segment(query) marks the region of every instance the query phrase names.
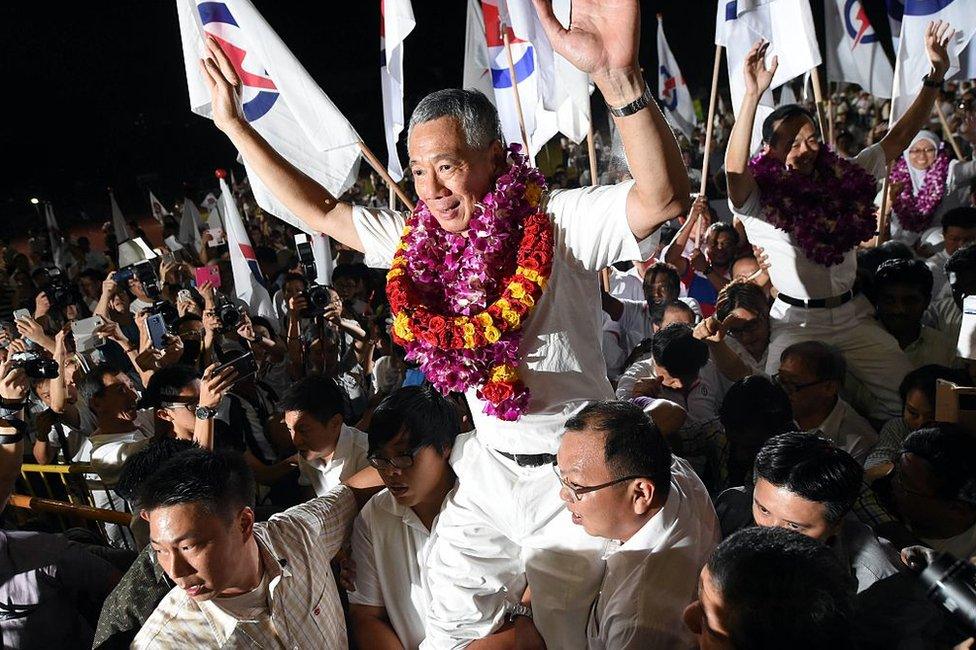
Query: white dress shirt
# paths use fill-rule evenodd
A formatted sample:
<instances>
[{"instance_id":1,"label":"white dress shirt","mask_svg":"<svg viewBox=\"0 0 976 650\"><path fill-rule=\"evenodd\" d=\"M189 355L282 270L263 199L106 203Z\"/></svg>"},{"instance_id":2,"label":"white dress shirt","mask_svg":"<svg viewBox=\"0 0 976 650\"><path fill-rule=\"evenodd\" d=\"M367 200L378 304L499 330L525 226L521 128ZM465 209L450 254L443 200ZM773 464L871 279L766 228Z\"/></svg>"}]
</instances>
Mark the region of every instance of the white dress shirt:
<instances>
[{"instance_id":1,"label":"white dress shirt","mask_svg":"<svg viewBox=\"0 0 976 650\"><path fill-rule=\"evenodd\" d=\"M830 413L819 426L808 431L822 436L830 440L850 454L863 466L869 454L879 439L878 434L865 418L860 415L846 402L842 399L838 398L834 407Z\"/></svg>"},{"instance_id":2,"label":"white dress shirt","mask_svg":"<svg viewBox=\"0 0 976 650\"><path fill-rule=\"evenodd\" d=\"M591 400L612 399L613 392L605 372L606 367L601 348L601 308L598 278L599 271L616 262L649 258L659 237L658 231L638 243L627 221L626 203L633 181L611 186L592 186L571 190L553 191L545 208L553 223L555 244L551 276L542 295L522 329L522 340L519 352L519 376L532 393L529 408L518 421L503 421L484 413L485 402L478 398L475 386L468 390L466 396L478 435L486 446L510 453L555 453L566 420ZM353 221L365 251L364 263L373 268L388 268L400 241L405 223L404 214L387 209L353 206Z\"/></svg>"},{"instance_id":3,"label":"white dress shirt","mask_svg":"<svg viewBox=\"0 0 976 650\"><path fill-rule=\"evenodd\" d=\"M943 333L930 327L923 325L918 338L903 349L915 369L925 365L935 364L954 368L957 364L956 342L951 340Z\"/></svg>"},{"instance_id":4,"label":"white dress shirt","mask_svg":"<svg viewBox=\"0 0 976 650\"><path fill-rule=\"evenodd\" d=\"M962 313L951 294L937 299L931 303L922 321L940 331L954 346L958 340L962 322Z\"/></svg>"},{"instance_id":5,"label":"white dress shirt","mask_svg":"<svg viewBox=\"0 0 976 650\"><path fill-rule=\"evenodd\" d=\"M694 641L682 622L682 612L695 596L700 571L720 540L719 524L706 488L685 461L676 457L672 461L670 491L664 506L637 533L624 543L612 542L606 557L606 570L599 595L593 605L588 626L588 647L592 650L657 650L694 647Z\"/></svg>"},{"instance_id":6,"label":"white dress shirt","mask_svg":"<svg viewBox=\"0 0 976 650\"><path fill-rule=\"evenodd\" d=\"M761 216L762 207L759 190L755 189L738 209L730 202L731 209L744 225L750 243L762 247L769 258L770 266L768 271L773 285L779 292L798 299L822 299L841 295L853 287L856 273L856 247L846 252L841 263L831 266L825 266L809 259L790 233L775 227L763 220ZM885 154L879 143L866 148L851 160L877 179L883 179L887 172Z\"/></svg>"},{"instance_id":7,"label":"white dress shirt","mask_svg":"<svg viewBox=\"0 0 976 650\"><path fill-rule=\"evenodd\" d=\"M299 485L311 486L317 496L322 496L337 486L343 481L368 466L367 456L368 452L368 435L352 427L342 424L339 436L331 459L318 459L306 460L300 456L299 461L300 476Z\"/></svg>"},{"instance_id":8,"label":"white dress shirt","mask_svg":"<svg viewBox=\"0 0 976 650\"><path fill-rule=\"evenodd\" d=\"M618 299L641 300L645 300L645 295L643 289L643 279L638 273L636 267L633 267L626 272L622 272L613 267L610 267L610 294Z\"/></svg>"},{"instance_id":9,"label":"white dress shirt","mask_svg":"<svg viewBox=\"0 0 976 650\"><path fill-rule=\"evenodd\" d=\"M411 508L400 505L388 490L383 490L371 498L355 521L352 539L352 557L356 565L355 591L349 592L349 604L384 607L388 618L401 643L406 650L416 650L425 637L425 626L429 601L426 582L423 574L431 533ZM437 521L435 517L433 524L435 530Z\"/></svg>"}]
</instances>

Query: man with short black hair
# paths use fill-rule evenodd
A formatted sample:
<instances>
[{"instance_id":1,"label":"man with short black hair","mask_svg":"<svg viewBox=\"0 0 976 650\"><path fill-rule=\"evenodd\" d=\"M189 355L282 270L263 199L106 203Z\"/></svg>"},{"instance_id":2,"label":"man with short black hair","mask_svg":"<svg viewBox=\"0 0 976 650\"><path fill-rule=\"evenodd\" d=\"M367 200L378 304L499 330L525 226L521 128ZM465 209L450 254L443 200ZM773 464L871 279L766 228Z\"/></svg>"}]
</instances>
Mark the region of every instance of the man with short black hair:
<instances>
[{"instance_id":1,"label":"man with short black hair","mask_svg":"<svg viewBox=\"0 0 976 650\"><path fill-rule=\"evenodd\" d=\"M915 368L931 364L950 366L956 361L955 341L950 341L943 333L922 324L922 319L931 301L933 285L933 274L921 260L894 259L883 262L878 268L874 276L873 287L876 317L882 325L897 341Z\"/></svg>"},{"instance_id":2,"label":"man with short black hair","mask_svg":"<svg viewBox=\"0 0 976 650\"><path fill-rule=\"evenodd\" d=\"M300 484L311 488L316 496L322 496L346 479L367 467L368 440L366 434L344 423L347 399L342 388L330 377L314 374L304 377L292 385L279 401L278 410L284 414L284 419L293 443L299 452Z\"/></svg>"},{"instance_id":3,"label":"man with short black hair","mask_svg":"<svg viewBox=\"0 0 976 650\"><path fill-rule=\"evenodd\" d=\"M935 299L944 297L947 284L947 278L944 267L949 258L958 250L976 242L976 207L970 206L961 206L947 211L942 217L942 229L944 248L933 255L925 261L932 274L934 281L932 295Z\"/></svg>"},{"instance_id":4,"label":"man with short black hair","mask_svg":"<svg viewBox=\"0 0 976 650\"><path fill-rule=\"evenodd\" d=\"M842 353L820 341L805 341L791 345L782 352L779 373L773 377L789 395L795 420L802 430L822 435L852 455L862 465L879 437L870 424L839 396L846 374L846 363Z\"/></svg>"},{"instance_id":5,"label":"man with short black hair","mask_svg":"<svg viewBox=\"0 0 976 650\"><path fill-rule=\"evenodd\" d=\"M963 312L963 299L968 295L976 295L976 245L969 245L955 251L945 265L945 274L948 279L949 295L944 294L931 303L926 314L926 323L941 331L950 342L958 342Z\"/></svg>"},{"instance_id":6,"label":"man with short black hair","mask_svg":"<svg viewBox=\"0 0 976 650\"><path fill-rule=\"evenodd\" d=\"M429 385L402 387L383 400L372 415L369 427L370 464L377 469L386 487L369 501L355 521L352 539L352 557L356 566L355 589L349 593L351 634L359 647L416 649L424 639L429 595L423 574L428 543L435 531L437 519L456 483L456 477L449 463L451 453L461 429L461 421L456 407Z\"/></svg>"},{"instance_id":7,"label":"man with short black hair","mask_svg":"<svg viewBox=\"0 0 976 650\"><path fill-rule=\"evenodd\" d=\"M752 484L752 474L756 456L767 440L773 436L796 429L789 398L783 388L764 375L758 374L741 379L730 386L724 397L719 415L728 443L728 486L735 487Z\"/></svg>"},{"instance_id":8,"label":"man with short black hair","mask_svg":"<svg viewBox=\"0 0 976 650\"><path fill-rule=\"evenodd\" d=\"M142 627L132 644L132 648L219 647L254 645L261 647L346 647L347 637L340 602L329 564L345 540L357 509L355 490L343 485L321 497L272 516L268 522L255 523L254 508L255 482L252 472L239 454L192 449L173 456L141 484L136 494L144 518L149 522L151 543L161 567L176 584Z\"/></svg>"},{"instance_id":9,"label":"man with short black hair","mask_svg":"<svg viewBox=\"0 0 976 650\"><path fill-rule=\"evenodd\" d=\"M679 621L685 605L693 596L698 573L719 539L718 523L705 486L686 462L672 454L666 441L646 414L634 404L618 402L593 402L567 421L554 468L562 485L560 493L574 522L592 536L610 539L606 571L600 593L591 611L588 634L591 646L624 650L683 647L690 640L681 632Z\"/></svg>"},{"instance_id":10,"label":"man with short black hair","mask_svg":"<svg viewBox=\"0 0 976 650\"><path fill-rule=\"evenodd\" d=\"M721 543L701 572L698 588L698 599L686 608L683 616L686 627L697 637L699 648L830 648L834 650L853 649L854 583L846 569L825 546L799 533L777 528L750 528L736 533Z\"/></svg>"}]
</instances>

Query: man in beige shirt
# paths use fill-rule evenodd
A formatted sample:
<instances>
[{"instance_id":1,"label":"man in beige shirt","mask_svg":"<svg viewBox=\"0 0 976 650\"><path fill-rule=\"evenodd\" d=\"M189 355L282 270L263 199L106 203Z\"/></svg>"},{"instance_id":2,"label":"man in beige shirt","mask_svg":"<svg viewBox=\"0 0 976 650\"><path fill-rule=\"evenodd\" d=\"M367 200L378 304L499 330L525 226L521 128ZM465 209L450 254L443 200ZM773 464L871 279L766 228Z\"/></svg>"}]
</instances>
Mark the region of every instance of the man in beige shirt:
<instances>
[{"instance_id":1,"label":"man in beige shirt","mask_svg":"<svg viewBox=\"0 0 976 650\"><path fill-rule=\"evenodd\" d=\"M254 523L254 478L241 455L192 449L172 457L140 487L138 501L150 526L150 542L161 567L176 584L158 606L133 641L132 648L161 648L184 647L208 648L252 646L263 647L339 648L347 645L346 630L336 586L329 564L347 537L358 508L354 489L342 485L321 497L273 516L268 522Z\"/></svg>"}]
</instances>

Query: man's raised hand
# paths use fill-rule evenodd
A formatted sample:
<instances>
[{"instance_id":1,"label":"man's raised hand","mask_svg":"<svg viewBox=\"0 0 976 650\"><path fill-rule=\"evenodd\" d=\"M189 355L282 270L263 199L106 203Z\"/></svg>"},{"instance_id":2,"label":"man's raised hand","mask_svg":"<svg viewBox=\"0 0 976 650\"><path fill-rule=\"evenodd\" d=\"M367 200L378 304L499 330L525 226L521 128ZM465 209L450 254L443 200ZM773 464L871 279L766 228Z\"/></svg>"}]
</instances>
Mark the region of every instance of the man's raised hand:
<instances>
[{"instance_id":1,"label":"man's raised hand","mask_svg":"<svg viewBox=\"0 0 976 650\"><path fill-rule=\"evenodd\" d=\"M950 65L948 45L955 33L950 24L941 20L929 22L926 29L925 38L926 51L933 68L932 72L934 80L942 80Z\"/></svg>"},{"instance_id":2,"label":"man's raised hand","mask_svg":"<svg viewBox=\"0 0 976 650\"><path fill-rule=\"evenodd\" d=\"M209 89L211 96L211 108L213 121L218 128L225 133L242 123L244 119L241 103L241 81L236 71L228 58L214 38L208 35L204 40L210 55L200 60L202 76Z\"/></svg>"},{"instance_id":3,"label":"man's raised hand","mask_svg":"<svg viewBox=\"0 0 976 650\"><path fill-rule=\"evenodd\" d=\"M757 96L762 95L770 86L778 66L778 56L773 56L769 66L767 67L765 59L770 43L766 41L761 40L756 42L747 54L743 67L744 76L747 93Z\"/></svg>"},{"instance_id":4,"label":"man's raised hand","mask_svg":"<svg viewBox=\"0 0 976 650\"><path fill-rule=\"evenodd\" d=\"M571 22L568 29L564 28L553 13L552 0L533 0L543 26L554 50L580 70L593 76L595 81L601 76L612 71L636 68L640 33L640 11L638 0L573 0Z\"/></svg>"}]
</instances>

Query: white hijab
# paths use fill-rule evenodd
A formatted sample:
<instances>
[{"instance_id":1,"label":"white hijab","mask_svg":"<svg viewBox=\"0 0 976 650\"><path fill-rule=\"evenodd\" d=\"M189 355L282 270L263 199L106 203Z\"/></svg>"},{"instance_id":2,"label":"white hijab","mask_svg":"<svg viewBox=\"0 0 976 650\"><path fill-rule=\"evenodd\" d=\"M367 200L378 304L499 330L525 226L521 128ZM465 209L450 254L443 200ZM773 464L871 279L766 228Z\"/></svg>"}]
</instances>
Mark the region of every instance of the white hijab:
<instances>
[{"instance_id":1,"label":"white hijab","mask_svg":"<svg viewBox=\"0 0 976 650\"><path fill-rule=\"evenodd\" d=\"M903 154L911 180L913 189L913 195L917 195L923 183L927 170L919 170L912 165L909 152L920 140L927 140L931 142L935 148L937 155L942 140L933 132L926 130L920 130L910 144L908 149Z\"/></svg>"}]
</instances>

